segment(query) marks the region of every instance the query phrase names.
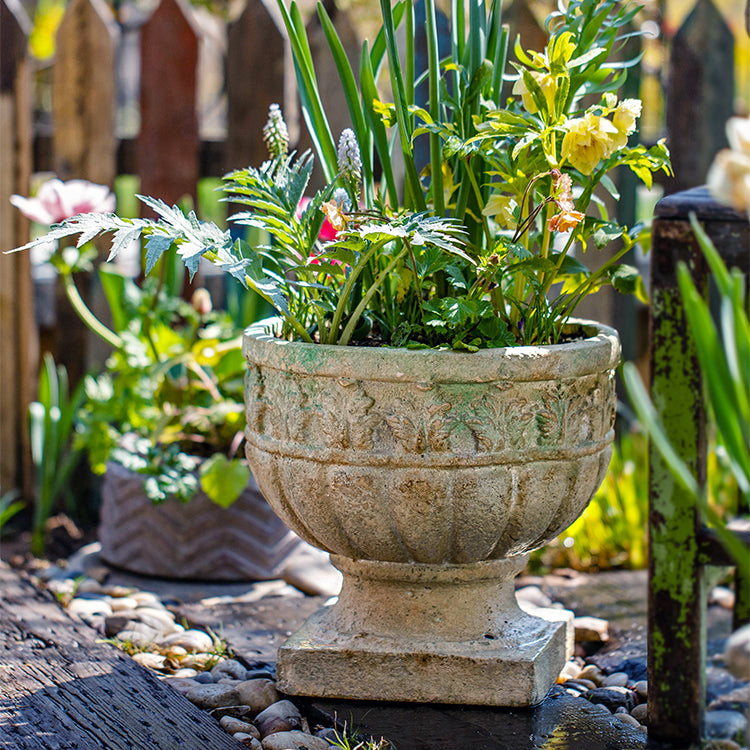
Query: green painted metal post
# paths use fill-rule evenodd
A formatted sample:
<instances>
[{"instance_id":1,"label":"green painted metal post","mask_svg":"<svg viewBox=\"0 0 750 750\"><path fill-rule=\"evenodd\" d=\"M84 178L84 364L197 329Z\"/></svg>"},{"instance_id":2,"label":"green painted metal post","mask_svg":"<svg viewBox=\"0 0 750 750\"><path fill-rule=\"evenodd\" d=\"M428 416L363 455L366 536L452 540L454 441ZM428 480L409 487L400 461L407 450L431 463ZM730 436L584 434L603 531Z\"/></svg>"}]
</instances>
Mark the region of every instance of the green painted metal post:
<instances>
[{"instance_id":1,"label":"green painted metal post","mask_svg":"<svg viewBox=\"0 0 750 750\"><path fill-rule=\"evenodd\" d=\"M705 703L705 620L706 598L704 565L727 562L721 555L707 555L706 536L695 504L674 478L655 449L650 454L649 498L648 707L650 737L682 746L701 741ZM699 289L707 290L707 268L690 226L689 215L695 212L726 262L747 272L750 261L750 226L743 215L713 202L704 187L669 196L658 203L653 228L651 285L651 397L674 447L702 483L706 477L705 414L701 376L680 296L676 275L679 261L687 263ZM748 584L738 577L735 584L740 589ZM739 596L741 608L746 600Z\"/></svg>"},{"instance_id":2,"label":"green painted metal post","mask_svg":"<svg viewBox=\"0 0 750 750\"><path fill-rule=\"evenodd\" d=\"M649 602L648 697L649 733L659 740L697 742L701 738L703 706L705 701L704 669L705 659L705 586L704 569L699 560L698 537L700 522L697 509L689 494L678 484L658 452L652 447L650 454L649 561ZM651 397L673 444L694 473L700 475L705 469L705 416L701 391L701 378L694 347L690 339L676 276L678 262L683 261L690 267L698 285L705 279L704 262L687 218L658 218L654 220L651 281Z\"/></svg>"}]
</instances>

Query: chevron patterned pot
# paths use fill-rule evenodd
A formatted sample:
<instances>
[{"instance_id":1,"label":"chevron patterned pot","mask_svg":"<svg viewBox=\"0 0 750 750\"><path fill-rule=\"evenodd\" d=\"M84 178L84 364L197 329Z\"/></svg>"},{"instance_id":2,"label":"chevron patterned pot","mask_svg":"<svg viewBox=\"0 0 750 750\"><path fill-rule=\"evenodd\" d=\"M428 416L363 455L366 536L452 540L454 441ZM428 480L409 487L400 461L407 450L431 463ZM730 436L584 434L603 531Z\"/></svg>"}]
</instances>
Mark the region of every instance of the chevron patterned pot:
<instances>
[{"instance_id":1,"label":"chevron patterned pot","mask_svg":"<svg viewBox=\"0 0 750 750\"><path fill-rule=\"evenodd\" d=\"M191 501L183 504L174 499L155 506L143 493L142 477L115 463L109 463L103 483L101 517L99 531L102 557L111 564L134 573L165 578L228 581L278 579L288 555L302 544L301 540L275 515L251 478L247 488L233 504L225 509L215 504L200 490Z\"/></svg>"},{"instance_id":2,"label":"chevron patterned pot","mask_svg":"<svg viewBox=\"0 0 750 750\"><path fill-rule=\"evenodd\" d=\"M521 611L515 601L513 579L524 566L529 552L553 539L580 515L603 479L610 459L615 406L614 373L620 354L619 338L613 329L580 320L577 325L583 337L561 345L485 350L475 353L332 346L285 342L275 337L273 320L247 328L243 347L249 366L245 396L247 413L246 454L263 494L280 517L306 541L329 552L345 578L339 601L315 614L280 650L277 667L280 689L286 693L344 698L501 705L530 705L543 699L567 657L566 622L548 622Z\"/></svg>"}]
</instances>

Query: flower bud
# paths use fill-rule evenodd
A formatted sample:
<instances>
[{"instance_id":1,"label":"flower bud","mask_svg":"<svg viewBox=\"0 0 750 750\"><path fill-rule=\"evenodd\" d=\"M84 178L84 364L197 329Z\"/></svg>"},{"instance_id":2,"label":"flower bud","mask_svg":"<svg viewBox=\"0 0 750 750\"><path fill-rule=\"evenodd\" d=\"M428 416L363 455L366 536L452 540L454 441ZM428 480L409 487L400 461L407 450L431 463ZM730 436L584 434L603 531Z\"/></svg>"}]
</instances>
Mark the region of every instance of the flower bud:
<instances>
[{"instance_id":1,"label":"flower bud","mask_svg":"<svg viewBox=\"0 0 750 750\"><path fill-rule=\"evenodd\" d=\"M339 141L337 153L338 167L339 171L346 180L350 180L356 183L360 182L360 173L362 166L360 150L354 132L348 128L342 131Z\"/></svg>"},{"instance_id":2,"label":"flower bud","mask_svg":"<svg viewBox=\"0 0 750 750\"><path fill-rule=\"evenodd\" d=\"M288 129L279 106L275 103L270 105L269 110L268 119L263 129L263 136L264 142L272 158L283 156L288 153L289 138Z\"/></svg>"},{"instance_id":3,"label":"flower bud","mask_svg":"<svg viewBox=\"0 0 750 750\"><path fill-rule=\"evenodd\" d=\"M210 294L208 290L204 288L197 288L193 293L191 299L191 305L198 314L204 316L208 314L212 311L212 302Z\"/></svg>"}]
</instances>

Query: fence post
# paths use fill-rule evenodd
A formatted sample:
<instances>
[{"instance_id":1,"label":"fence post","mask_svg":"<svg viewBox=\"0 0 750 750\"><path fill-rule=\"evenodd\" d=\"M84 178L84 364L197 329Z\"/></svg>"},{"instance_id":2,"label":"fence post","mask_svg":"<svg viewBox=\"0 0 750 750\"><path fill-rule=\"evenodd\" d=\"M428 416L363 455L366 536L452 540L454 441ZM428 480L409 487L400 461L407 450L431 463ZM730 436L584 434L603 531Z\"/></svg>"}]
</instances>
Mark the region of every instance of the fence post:
<instances>
[{"instance_id":1,"label":"fence post","mask_svg":"<svg viewBox=\"0 0 750 750\"><path fill-rule=\"evenodd\" d=\"M137 163L142 193L160 198L171 205L188 196L195 200L199 169L199 131L196 103L198 37L190 18L191 9L178 0L163 0L141 30L141 89L140 93L141 125L137 143Z\"/></svg>"},{"instance_id":2,"label":"fence post","mask_svg":"<svg viewBox=\"0 0 750 750\"><path fill-rule=\"evenodd\" d=\"M54 168L59 179L81 178L112 187L116 173L115 106L115 54L120 32L108 6L101 0L70 0L57 35L57 52L53 70Z\"/></svg>"},{"instance_id":3,"label":"fence post","mask_svg":"<svg viewBox=\"0 0 750 750\"><path fill-rule=\"evenodd\" d=\"M262 0L248 0L243 12L228 28L228 44L226 62L226 87L228 103L227 138L224 167L226 171L247 166L258 166L269 157L262 136L262 129L266 121L269 107L274 102L281 106L291 137L295 138L293 131L298 132L295 95L288 96L285 88L294 78L290 52L280 15L274 0L267 4Z\"/></svg>"},{"instance_id":4,"label":"fence post","mask_svg":"<svg viewBox=\"0 0 750 750\"><path fill-rule=\"evenodd\" d=\"M71 0L59 27L56 40L57 49L53 69L53 168L60 180L83 179L112 187L116 173L116 141L114 132L116 102L115 59L120 33L112 12L103 0ZM102 361L110 350L83 326L58 281L56 285L56 317L54 330L49 333L56 361L66 367L72 385L77 383L94 363ZM88 271L76 273L76 283L89 306L97 307L96 281Z\"/></svg>"},{"instance_id":5,"label":"fence post","mask_svg":"<svg viewBox=\"0 0 750 750\"><path fill-rule=\"evenodd\" d=\"M0 486L3 492L18 487L27 498L32 495L32 474L27 425L27 407L33 398L32 385L36 380L36 362L38 358L38 342L35 322L29 254L24 252L11 255L0 255L0 341L2 345L0 356ZM18 0L0 0L0 156L0 252L22 245L28 238L28 223L8 201L12 193L28 194L31 169L32 147L31 112L31 81L26 39L32 25Z\"/></svg>"},{"instance_id":6,"label":"fence post","mask_svg":"<svg viewBox=\"0 0 750 750\"><path fill-rule=\"evenodd\" d=\"M698 0L672 41L666 115L669 147L675 176L667 182L667 192L675 192L702 185L709 167L717 151L726 146L725 123L734 111L734 35L711 0Z\"/></svg>"}]
</instances>

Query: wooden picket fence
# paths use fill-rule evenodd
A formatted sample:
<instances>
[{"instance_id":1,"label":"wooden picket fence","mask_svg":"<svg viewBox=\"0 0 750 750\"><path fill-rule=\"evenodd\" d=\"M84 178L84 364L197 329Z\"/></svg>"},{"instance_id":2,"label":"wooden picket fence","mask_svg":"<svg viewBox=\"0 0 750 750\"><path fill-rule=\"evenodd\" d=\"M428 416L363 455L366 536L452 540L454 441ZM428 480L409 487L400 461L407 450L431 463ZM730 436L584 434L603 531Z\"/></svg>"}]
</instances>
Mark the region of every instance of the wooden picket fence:
<instances>
[{"instance_id":1,"label":"wooden picket fence","mask_svg":"<svg viewBox=\"0 0 750 750\"><path fill-rule=\"evenodd\" d=\"M70 0L58 34L52 81L52 132L32 132L31 63L26 47L30 24L19 0L0 0L2 15L0 61L0 251L25 243L30 227L7 202L12 193L28 195L32 173L50 170L62 179L81 178L111 185L117 174L137 174L141 192L159 196L171 203L195 195L199 178L220 175L235 166L260 163L266 156L261 134L270 103L282 102L293 131L297 121L295 87L290 55L275 0L248 0L242 15L226 26L224 93L227 101L226 134L223 140L201 140L197 109L198 63L202 32L185 0L164 0L140 28L140 128L136 138L118 139L115 132L118 48L123 29L104 0ZM723 125L732 108L732 34L710 0L697 0L694 9L672 41L673 69L667 101L667 120L677 176L669 191L700 184L713 153L724 144ZM34 395L38 350L28 254L0 256L0 492L19 486L28 495L30 478L25 424L27 405ZM315 17L310 23L312 53L334 133L348 126L346 108L337 90L338 78ZM67 357L87 344L73 315L59 299L53 348ZM524 0L513 0L506 16L529 48L544 43L543 34ZM328 1L326 5L352 59L358 60L358 43L351 18ZM603 310L598 317L619 322L617 312ZM297 146L309 147L309 137L303 131Z\"/></svg>"}]
</instances>

